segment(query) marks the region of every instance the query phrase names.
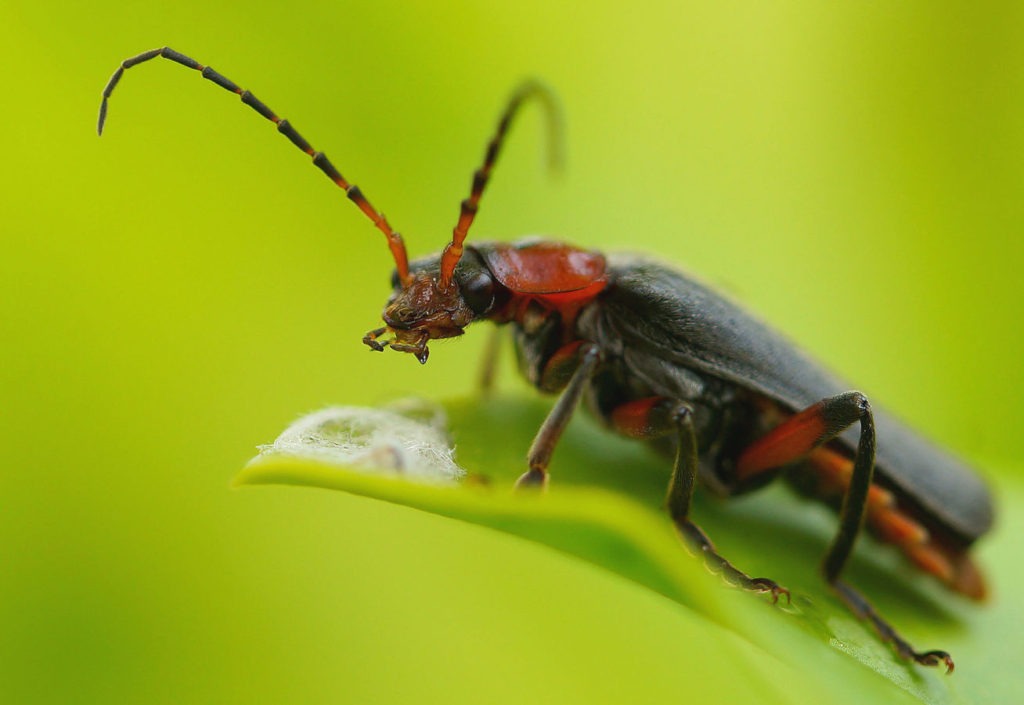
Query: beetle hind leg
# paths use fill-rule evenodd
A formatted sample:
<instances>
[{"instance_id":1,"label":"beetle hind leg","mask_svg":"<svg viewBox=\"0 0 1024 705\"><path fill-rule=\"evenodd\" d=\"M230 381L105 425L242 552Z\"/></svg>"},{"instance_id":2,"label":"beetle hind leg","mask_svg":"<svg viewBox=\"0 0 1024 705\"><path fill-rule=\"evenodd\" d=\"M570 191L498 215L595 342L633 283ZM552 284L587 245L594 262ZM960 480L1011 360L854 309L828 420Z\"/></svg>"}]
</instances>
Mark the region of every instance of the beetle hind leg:
<instances>
[{"instance_id":1,"label":"beetle hind leg","mask_svg":"<svg viewBox=\"0 0 1024 705\"><path fill-rule=\"evenodd\" d=\"M857 422L861 429L856 452L845 488L839 519L839 529L821 565L825 579L854 615L870 622L875 631L903 657L923 665L945 665L948 673L954 670L953 660L947 652L939 650L922 652L915 651L860 593L839 577L851 553L870 507L885 508L886 499L876 491L872 498L875 449L876 443L873 417L867 398L858 392L846 392L823 400L794 415L749 446L739 457L736 464L737 479L741 483L769 471L804 458Z\"/></svg>"},{"instance_id":2,"label":"beetle hind leg","mask_svg":"<svg viewBox=\"0 0 1024 705\"><path fill-rule=\"evenodd\" d=\"M620 433L635 438L649 440L675 433L678 437L677 450L666 499L667 509L679 533L691 550L702 557L707 567L730 584L755 592L771 594L773 604L783 595L789 601L790 591L769 578L749 576L721 555L701 528L690 519L690 508L698 471L698 452L692 410L688 405L663 397L651 397L626 403L614 409L610 416L611 423Z\"/></svg>"},{"instance_id":3,"label":"beetle hind leg","mask_svg":"<svg viewBox=\"0 0 1024 705\"><path fill-rule=\"evenodd\" d=\"M900 505L893 493L873 483L868 492L865 526L874 537L883 542L897 547L914 566L938 579L951 589L972 599L983 600L987 591L984 576L965 550L954 546L929 530L909 511ZM809 466L813 469L813 485L806 488L811 495L828 502L840 501L851 483L854 461L837 451L826 447L819 447L808 455Z\"/></svg>"}]
</instances>

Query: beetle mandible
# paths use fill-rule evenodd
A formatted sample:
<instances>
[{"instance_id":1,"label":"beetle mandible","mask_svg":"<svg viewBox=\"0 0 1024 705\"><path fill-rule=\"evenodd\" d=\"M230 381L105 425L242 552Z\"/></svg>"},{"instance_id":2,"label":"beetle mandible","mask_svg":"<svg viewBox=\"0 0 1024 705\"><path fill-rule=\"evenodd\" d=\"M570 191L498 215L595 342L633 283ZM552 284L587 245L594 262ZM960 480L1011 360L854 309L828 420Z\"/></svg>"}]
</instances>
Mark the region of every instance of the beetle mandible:
<instances>
[{"instance_id":1,"label":"beetle mandible","mask_svg":"<svg viewBox=\"0 0 1024 705\"><path fill-rule=\"evenodd\" d=\"M968 467L871 406L865 396L834 377L774 331L715 292L656 261L599 253L552 241L464 244L509 127L521 106L531 98L545 104L552 125L557 124L557 101L541 83L526 82L512 95L473 179L469 197L463 200L452 237L442 253L409 263L403 238L352 184L286 120L225 76L166 46L123 60L103 90L97 130L102 135L109 98L125 70L159 56L198 71L270 121L345 193L385 236L395 263L392 294L383 312L384 325L362 338L371 349L412 353L422 364L428 360L428 341L461 335L469 324L482 319L512 327L520 371L542 392L560 394L528 451L528 468L516 486L546 486L551 453L581 399L605 425L630 437L647 440L674 459L666 504L671 518L686 543L732 583L777 598L789 591L771 579L749 576L722 557L689 514L697 481L725 497L757 489L783 471L795 487L839 509L839 528L820 566L829 585L857 618L866 619L899 656L924 665L943 665L951 673L955 664L947 651L916 651L841 574L863 525L882 542L896 545L912 563L957 592L978 600L986 595L985 581L967 551L991 527L993 510L988 488Z\"/></svg>"}]
</instances>

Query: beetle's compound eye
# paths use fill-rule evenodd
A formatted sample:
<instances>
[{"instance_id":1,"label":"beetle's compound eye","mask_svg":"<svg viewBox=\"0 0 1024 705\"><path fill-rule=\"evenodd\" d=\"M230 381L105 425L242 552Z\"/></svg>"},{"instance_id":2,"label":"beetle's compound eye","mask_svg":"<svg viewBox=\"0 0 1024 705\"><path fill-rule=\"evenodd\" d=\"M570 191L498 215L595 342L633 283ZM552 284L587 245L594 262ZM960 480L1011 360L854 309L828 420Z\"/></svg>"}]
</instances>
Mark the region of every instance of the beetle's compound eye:
<instances>
[{"instance_id":1,"label":"beetle's compound eye","mask_svg":"<svg viewBox=\"0 0 1024 705\"><path fill-rule=\"evenodd\" d=\"M494 280L488 271L478 271L470 277L459 282L460 289L463 299L476 315L483 315L490 309L494 301Z\"/></svg>"}]
</instances>

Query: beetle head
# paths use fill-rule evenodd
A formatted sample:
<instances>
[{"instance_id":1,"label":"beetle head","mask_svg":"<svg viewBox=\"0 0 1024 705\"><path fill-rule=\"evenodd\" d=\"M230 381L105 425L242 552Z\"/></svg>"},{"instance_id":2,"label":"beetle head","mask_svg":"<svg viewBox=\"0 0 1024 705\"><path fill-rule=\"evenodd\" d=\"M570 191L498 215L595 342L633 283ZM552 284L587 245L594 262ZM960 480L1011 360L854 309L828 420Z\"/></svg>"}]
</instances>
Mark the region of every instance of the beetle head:
<instances>
[{"instance_id":1,"label":"beetle head","mask_svg":"<svg viewBox=\"0 0 1024 705\"><path fill-rule=\"evenodd\" d=\"M551 165L557 169L561 154L557 147L561 120L555 97L544 85L534 81L526 81L514 93L499 121L496 132L488 144L482 164L473 174L469 196L461 202L459 215L450 240L441 254L409 264L402 236L393 231L384 216L369 203L358 188L350 184L320 156L320 168L346 191L347 195L386 237L396 267L393 283L394 290L383 313L385 326L367 333L362 341L374 350L381 351L386 347L414 354L421 363L425 363L429 353L426 343L432 339L459 336L470 322L489 313L493 306L495 293L499 289L493 276L476 253L464 247L464 242L477 213L479 203L513 117L525 100L535 96L547 108L552 142Z\"/></svg>"},{"instance_id":2,"label":"beetle head","mask_svg":"<svg viewBox=\"0 0 1024 705\"><path fill-rule=\"evenodd\" d=\"M455 269L450 282L446 288L443 281L440 256L436 255L411 264L409 275L404 281L397 269L392 277L393 292L381 314L386 326L367 333L363 342L376 351L381 351L386 347L401 352L413 353L421 363L426 363L429 353L428 340L456 337L463 334L465 327L478 318L485 317L494 306L495 285L493 276L474 251L468 250Z\"/></svg>"}]
</instances>

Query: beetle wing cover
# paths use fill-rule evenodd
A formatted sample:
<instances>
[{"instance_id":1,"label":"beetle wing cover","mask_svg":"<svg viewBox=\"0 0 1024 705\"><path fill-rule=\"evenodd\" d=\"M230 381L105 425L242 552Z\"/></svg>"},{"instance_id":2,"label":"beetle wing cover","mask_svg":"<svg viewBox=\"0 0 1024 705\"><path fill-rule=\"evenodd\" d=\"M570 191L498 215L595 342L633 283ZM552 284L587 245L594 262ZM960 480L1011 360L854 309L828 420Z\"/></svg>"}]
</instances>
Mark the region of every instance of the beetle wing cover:
<instances>
[{"instance_id":1,"label":"beetle wing cover","mask_svg":"<svg viewBox=\"0 0 1024 705\"><path fill-rule=\"evenodd\" d=\"M601 327L591 339L617 342L627 363L658 390L677 390L680 367L706 374L759 393L795 412L826 398L855 388L827 371L780 334L716 292L689 277L648 259L619 255L608 258L612 284L601 298L598 316L586 325ZM874 412L878 439L876 461L879 473L908 499L939 520L966 544L986 532L993 522L990 492L972 469L875 407ZM850 451L856 448L859 428L853 427L840 438Z\"/></svg>"}]
</instances>

